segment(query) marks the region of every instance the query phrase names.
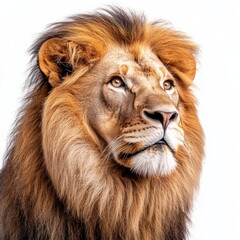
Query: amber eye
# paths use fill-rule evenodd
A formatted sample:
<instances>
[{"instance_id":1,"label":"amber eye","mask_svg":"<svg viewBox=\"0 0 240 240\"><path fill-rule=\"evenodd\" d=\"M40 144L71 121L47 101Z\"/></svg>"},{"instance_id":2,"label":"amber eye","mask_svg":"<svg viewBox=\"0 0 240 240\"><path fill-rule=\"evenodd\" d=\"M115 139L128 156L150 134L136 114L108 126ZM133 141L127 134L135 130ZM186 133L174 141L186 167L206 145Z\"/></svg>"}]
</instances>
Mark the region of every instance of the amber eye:
<instances>
[{"instance_id":1,"label":"amber eye","mask_svg":"<svg viewBox=\"0 0 240 240\"><path fill-rule=\"evenodd\" d=\"M167 91L170 90L174 87L174 84L172 80L166 80L163 84L164 91L165 90Z\"/></svg>"},{"instance_id":2,"label":"amber eye","mask_svg":"<svg viewBox=\"0 0 240 240\"><path fill-rule=\"evenodd\" d=\"M125 87L125 83L123 81L120 77L115 77L113 78L112 78L110 82L113 87L118 88Z\"/></svg>"}]
</instances>

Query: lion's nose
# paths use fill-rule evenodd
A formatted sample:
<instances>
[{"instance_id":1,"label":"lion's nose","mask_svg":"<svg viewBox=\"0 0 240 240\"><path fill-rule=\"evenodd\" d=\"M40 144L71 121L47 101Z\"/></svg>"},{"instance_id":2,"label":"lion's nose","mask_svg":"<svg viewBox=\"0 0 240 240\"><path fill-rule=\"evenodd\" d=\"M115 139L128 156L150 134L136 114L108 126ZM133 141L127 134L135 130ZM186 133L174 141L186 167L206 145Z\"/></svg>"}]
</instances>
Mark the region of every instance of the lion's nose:
<instances>
[{"instance_id":1,"label":"lion's nose","mask_svg":"<svg viewBox=\"0 0 240 240\"><path fill-rule=\"evenodd\" d=\"M145 118L156 121L160 121L162 124L164 129L166 129L170 122L174 120L178 117L178 113L175 111L168 112L164 111L153 111L146 109L145 108L144 113Z\"/></svg>"}]
</instances>

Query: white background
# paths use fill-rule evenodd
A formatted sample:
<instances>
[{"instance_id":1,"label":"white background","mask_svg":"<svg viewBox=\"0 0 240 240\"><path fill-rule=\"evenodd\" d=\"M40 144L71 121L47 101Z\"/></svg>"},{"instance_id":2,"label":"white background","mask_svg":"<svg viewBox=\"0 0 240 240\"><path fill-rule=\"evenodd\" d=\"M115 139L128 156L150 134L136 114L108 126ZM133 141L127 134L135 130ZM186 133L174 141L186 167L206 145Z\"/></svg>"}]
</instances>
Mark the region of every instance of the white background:
<instances>
[{"instance_id":1,"label":"white background","mask_svg":"<svg viewBox=\"0 0 240 240\"><path fill-rule=\"evenodd\" d=\"M7 138L9 134L23 95L23 85L27 75L28 61L30 60L27 50L33 42L49 23L61 20L70 15L91 11L97 8L112 4L140 11L144 11L149 20L162 19L170 21L176 29L186 32L201 47L200 62L195 82L197 86L196 93L199 100L199 113L206 136L206 154L201 182L200 190L195 203L193 213L193 223L189 240L240 240L240 208L239 181L240 183L239 165L240 131L239 123L240 115L240 79L239 75L240 61L240 2L232 0L223 1L219 0L162 0L154 1L148 0L140 2L140 0L103 1L45 0L38 1L22 0L0 2L0 167L2 163L2 158L7 142Z\"/></svg>"}]
</instances>

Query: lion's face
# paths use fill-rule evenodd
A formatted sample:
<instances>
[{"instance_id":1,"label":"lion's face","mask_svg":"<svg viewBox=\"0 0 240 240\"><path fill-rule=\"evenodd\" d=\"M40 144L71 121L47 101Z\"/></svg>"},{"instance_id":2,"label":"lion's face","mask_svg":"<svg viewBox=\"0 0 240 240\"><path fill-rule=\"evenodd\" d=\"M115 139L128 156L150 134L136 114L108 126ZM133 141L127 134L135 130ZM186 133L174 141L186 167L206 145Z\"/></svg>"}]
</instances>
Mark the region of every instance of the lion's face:
<instances>
[{"instance_id":1,"label":"lion's face","mask_svg":"<svg viewBox=\"0 0 240 240\"><path fill-rule=\"evenodd\" d=\"M143 48L137 55L133 53L128 49L116 48L107 54L97 66L91 78L98 82L93 92L98 92L99 99L93 99L88 107L90 112L90 122L97 134L106 143L101 147L107 156L106 161L110 161L112 157L118 163L130 169L140 175L146 176L159 175L168 175L176 168L177 162L174 156L179 146L183 144L184 136L181 126L179 111L177 107L179 99L176 83L173 77L156 55L147 48Z\"/></svg>"},{"instance_id":2,"label":"lion's face","mask_svg":"<svg viewBox=\"0 0 240 240\"><path fill-rule=\"evenodd\" d=\"M43 43L38 54L40 68L47 78L53 89L47 99L43 113L43 138L44 150L47 167L55 172L54 164L51 159L53 154L65 151L64 156L60 156L62 168L74 166L68 163L86 164L85 160L79 162L80 154L82 159L88 159L89 164L105 168L118 164L141 176L168 176L181 164L182 154L187 152L182 146L189 146L189 133L183 131L188 123L183 121L189 108L192 113L196 110L187 103L194 102L188 89L194 77L196 69L196 64L194 56L195 46L184 40L180 42L181 37L170 31L163 32L154 26L143 28L146 33L144 38L139 33L139 40L133 38L130 42L120 43L127 40L118 28L117 32L124 38L117 39L117 35L111 33L112 29L103 25L95 35L80 26L76 30L74 25L72 31L77 33L74 35L70 35L64 38L51 38ZM50 139L54 139L61 139L56 146ZM88 167L81 165L76 168L81 169ZM61 126L56 125L57 121L61 122ZM106 37L100 36L104 32ZM189 121L196 122L196 118Z\"/></svg>"}]
</instances>

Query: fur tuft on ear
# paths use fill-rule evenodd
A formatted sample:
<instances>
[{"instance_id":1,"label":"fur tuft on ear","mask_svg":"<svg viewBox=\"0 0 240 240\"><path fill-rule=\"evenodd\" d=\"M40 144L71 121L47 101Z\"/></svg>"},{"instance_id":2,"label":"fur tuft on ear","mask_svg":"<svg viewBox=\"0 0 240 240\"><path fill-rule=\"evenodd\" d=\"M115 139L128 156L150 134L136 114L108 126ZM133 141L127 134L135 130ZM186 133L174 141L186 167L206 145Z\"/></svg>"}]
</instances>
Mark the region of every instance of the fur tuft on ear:
<instances>
[{"instance_id":1,"label":"fur tuft on ear","mask_svg":"<svg viewBox=\"0 0 240 240\"><path fill-rule=\"evenodd\" d=\"M64 79L64 77L71 74L77 69L87 68L91 67L93 63L97 61L100 57L95 48L89 45L85 44L77 43L72 41L59 38L53 38L44 42L41 47L39 51L38 56L39 65L41 70L48 78L48 80L52 87L59 85Z\"/></svg>"}]
</instances>

